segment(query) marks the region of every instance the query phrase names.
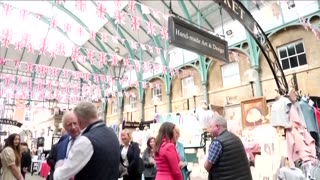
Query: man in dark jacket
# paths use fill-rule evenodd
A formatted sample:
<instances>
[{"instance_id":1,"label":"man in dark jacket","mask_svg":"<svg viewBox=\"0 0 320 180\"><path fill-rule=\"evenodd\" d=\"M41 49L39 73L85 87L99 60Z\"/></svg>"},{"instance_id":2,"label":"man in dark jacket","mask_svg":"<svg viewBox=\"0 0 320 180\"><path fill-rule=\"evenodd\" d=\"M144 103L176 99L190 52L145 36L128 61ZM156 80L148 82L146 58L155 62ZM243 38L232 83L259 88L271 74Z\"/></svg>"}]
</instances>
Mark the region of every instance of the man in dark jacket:
<instances>
[{"instance_id":1,"label":"man in dark jacket","mask_svg":"<svg viewBox=\"0 0 320 180\"><path fill-rule=\"evenodd\" d=\"M107 128L105 124L100 120L98 120L98 113L95 105L89 102L82 102L77 105L74 110L74 113L78 119L80 127L83 131L80 137L75 140L68 156L60 166L56 168L54 175L54 180L65 180L74 177L75 180L102 180L106 179L111 180L117 180L119 173L120 155L118 138L111 128Z\"/></svg>"},{"instance_id":2,"label":"man in dark jacket","mask_svg":"<svg viewBox=\"0 0 320 180\"><path fill-rule=\"evenodd\" d=\"M249 164L244 147L240 138L235 135L227 130L227 121L221 116L216 113L213 113L210 118L208 125L208 130L214 138L209 148L208 157L204 165L209 174L208 180L252 180L252 177L250 169Z\"/></svg>"},{"instance_id":3,"label":"man in dark jacket","mask_svg":"<svg viewBox=\"0 0 320 180\"><path fill-rule=\"evenodd\" d=\"M49 155L47 159L47 162L50 167L50 175L46 178L49 180L53 180L53 176L55 168L56 163L57 161L65 158L66 157L62 155L65 154L66 148L62 148L65 146L66 147L65 143L61 143L70 136L67 134L63 134L65 135L62 135L57 143L53 145L50 151Z\"/></svg>"}]
</instances>

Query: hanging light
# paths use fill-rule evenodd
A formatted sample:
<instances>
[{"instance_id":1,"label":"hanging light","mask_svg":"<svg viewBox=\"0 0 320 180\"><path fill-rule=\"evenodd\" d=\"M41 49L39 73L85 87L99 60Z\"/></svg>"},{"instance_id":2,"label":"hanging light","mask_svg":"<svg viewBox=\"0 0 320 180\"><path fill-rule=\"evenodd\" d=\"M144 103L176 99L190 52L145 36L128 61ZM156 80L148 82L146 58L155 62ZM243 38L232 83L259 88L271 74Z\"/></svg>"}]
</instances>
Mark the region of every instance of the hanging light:
<instances>
[{"instance_id":1,"label":"hanging light","mask_svg":"<svg viewBox=\"0 0 320 180\"><path fill-rule=\"evenodd\" d=\"M120 56L120 50L117 46L114 51L116 55L110 59L108 60L108 64L109 68L112 78L116 80L121 80L119 79L123 78L124 74L126 70L126 67L124 65L123 57ZM117 59L114 59L115 58Z\"/></svg>"}]
</instances>

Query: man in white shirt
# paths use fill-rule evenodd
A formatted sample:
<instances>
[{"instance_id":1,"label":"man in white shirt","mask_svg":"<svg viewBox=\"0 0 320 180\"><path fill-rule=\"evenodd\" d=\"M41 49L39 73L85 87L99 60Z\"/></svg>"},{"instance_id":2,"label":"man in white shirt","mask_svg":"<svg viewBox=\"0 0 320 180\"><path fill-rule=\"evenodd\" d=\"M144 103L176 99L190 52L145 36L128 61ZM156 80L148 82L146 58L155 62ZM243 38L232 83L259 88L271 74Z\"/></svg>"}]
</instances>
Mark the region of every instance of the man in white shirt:
<instances>
[{"instance_id":1,"label":"man in white shirt","mask_svg":"<svg viewBox=\"0 0 320 180\"><path fill-rule=\"evenodd\" d=\"M73 144L77 137L79 137L80 133L80 127L77 118L73 112L67 112L63 115L62 120L62 124L64 129L66 133L62 135L62 136L58 143L53 150L57 152L53 152L53 156L51 160L51 161L55 161L52 164L54 168L51 167L52 171L50 173L52 177L54 175L53 174L55 166L61 166L61 163L62 165L64 160L68 157L70 150ZM53 178L54 177L50 178L53 179Z\"/></svg>"},{"instance_id":2,"label":"man in white shirt","mask_svg":"<svg viewBox=\"0 0 320 180\"><path fill-rule=\"evenodd\" d=\"M68 180L74 177L75 180L104 180L102 179L114 180L118 180L120 158L119 143L118 138L111 128L107 128L105 124L100 120L98 120L97 110L95 105L89 102L81 102L74 108L74 113L78 119L79 125L82 131L82 135L78 137L72 146L69 153L62 166L58 167L54 173L54 180Z\"/></svg>"}]
</instances>

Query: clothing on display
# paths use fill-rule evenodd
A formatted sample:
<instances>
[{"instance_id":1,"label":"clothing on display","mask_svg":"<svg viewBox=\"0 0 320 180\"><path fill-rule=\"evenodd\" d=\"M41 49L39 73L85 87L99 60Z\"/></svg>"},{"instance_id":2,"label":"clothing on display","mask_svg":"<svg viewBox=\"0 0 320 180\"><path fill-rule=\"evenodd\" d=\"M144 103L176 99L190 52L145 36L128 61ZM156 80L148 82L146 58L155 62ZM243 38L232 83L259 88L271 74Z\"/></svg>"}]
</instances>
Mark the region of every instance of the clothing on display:
<instances>
[{"instance_id":1,"label":"clothing on display","mask_svg":"<svg viewBox=\"0 0 320 180\"><path fill-rule=\"evenodd\" d=\"M318 109L314 107L314 110L316 118L318 124L318 128L320 132L320 113L319 109Z\"/></svg>"},{"instance_id":2,"label":"clothing on display","mask_svg":"<svg viewBox=\"0 0 320 180\"><path fill-rule=\"evenodd\" d=\"M305 119L306 125L309 132L319 132L318 121L317 123L315 112L313 107L309 105L309 104L306 98L304 97L300 99L299 105L302 111L303 115Z\"/></svg>"},{"instance_id":3,"label":"clothing on display","mask_svg":"<svg viewBox=\"0 0 320 180\"><path fill-rule=\"evenodd\" d=\"M292 122L292 127L291 129L287 129L286 134L288 153L288 157L290 165L290 167L294 168L294 162L300 159L304 161L309 161L315 158L316 158L316 151L315 142L308 131L306 131L302 125L302 123L297 111L295 107L293 106L292 106L289 113L290 117L290 121Z\"/></svg>"},{"instance_id":4,"label":"clothing on display","mask_svg":"<svg viewBox=\"0 0 320 180\"><path fill-rule=\"evenodd\" d=\"M292 104L290 100L288 98L284 97L280 97L276 102L272 104L271 113L271 123L273 127L278 127L289 128L291 127L291 123L289 117L289 111Z\"/></svg>"},{"instance_id":5,"label":"clothing on display","mask_svg":"<svg viewBox=\"0 0 320 180\"><path fill-rule=\"evenodd\" d=\"M293 168L283 167L281 168L280 169L278 175L279 180L305 180L305 177L301 169L297 168Z\"/></svg>"}]
</instances>

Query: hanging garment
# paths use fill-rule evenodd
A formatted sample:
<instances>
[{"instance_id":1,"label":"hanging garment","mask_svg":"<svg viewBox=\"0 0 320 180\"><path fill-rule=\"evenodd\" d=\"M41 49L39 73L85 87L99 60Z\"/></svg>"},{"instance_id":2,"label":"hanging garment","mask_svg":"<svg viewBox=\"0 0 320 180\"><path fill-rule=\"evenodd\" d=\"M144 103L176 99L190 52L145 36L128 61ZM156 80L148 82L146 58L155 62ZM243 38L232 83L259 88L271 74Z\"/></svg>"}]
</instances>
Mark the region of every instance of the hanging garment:
<instances>
[{"instance_id":1,"label":"hanging garment","mask_svg":"<svg viewBox=\"0 0 320 180\"><path fill-rule=\"evenodd\" d=\"M315 158L316 156L316 152L315 141L307 130L303 128L301 120L295 107L293 106L292 106L289 113L291 122L292 122L292 128L287 130L286 133L287 146L288 152L288 156L290 167L295 167L294 162L301 159L304 163Z\"/></svg>"},{"instance_id":2,"label":"hanging garment","mask_svg":"<svg viewBox=\"0 0 320 180\"><path fill-rule=\"evenodd\" d=\"M303 127L306 128L307 128L303 113L298 101L293 104L296 108L302 123Z\"/></svg>"},{"instance_id":3,"label":"hanging garment","mask_svg":"<svg viewBox=\"0 0 320 180\"><path fill-rule=\"evenodd\" d=\"M302 171L298 168L293 168L283 167L281 168L280 169L278 175L279 180L305 180L305 177Z\"/></svg>"},{"instance_id":4,"label":"hanging garment","mask_svg":"<svg viewBox=\"0 0 320 180\"><path fill-rule=\"evenodd\" d=\"M271 118L270 116L271 123L273 127L277 127L278 126L286 128L291 128L291 124L289 118L289 111L292 104L290 100L288 98L284 97L280 97L276 102L272 104L271 113Z\"/></svg>"},{"instance_id":5,"label":"hanging garment","mask_svg":"<svg viewBox=\"0 0 320 180\"><path fill-rule=\"evenodd\" d=\"M300 168L303 172L305 177L305 179L310 180L319 180L320 178L320 164L318 160L315 160L308 162L301 165Z\"/></svg>"},{"instance_id":6,"label":"hanging garment","mask_svg":"<svg viewBox=\"0 0 320 180\"><path fill-rule=\"evenodd\" d=\"M307 128L309 132L313 131L314 132L319 132L318 127L318 123L316 119L316 114L315 116L314 108L308 104L307 100L303 98L302 98L299 103L299 105L302 111L306 124Z\"/></svg>"},{"instance_id":7,"label":"hanging garment","mask_svg":"<svg viewBox=\"0 0 320 180\"><path fill-rule=\"evenodd\" d=\"M314 110L316 118L318 125L318 129L320 132L320 111L316 108L314 106Z\"/></svg>"}]
</instances>

